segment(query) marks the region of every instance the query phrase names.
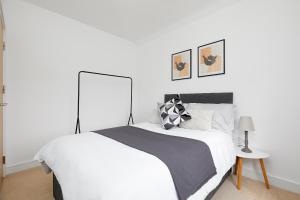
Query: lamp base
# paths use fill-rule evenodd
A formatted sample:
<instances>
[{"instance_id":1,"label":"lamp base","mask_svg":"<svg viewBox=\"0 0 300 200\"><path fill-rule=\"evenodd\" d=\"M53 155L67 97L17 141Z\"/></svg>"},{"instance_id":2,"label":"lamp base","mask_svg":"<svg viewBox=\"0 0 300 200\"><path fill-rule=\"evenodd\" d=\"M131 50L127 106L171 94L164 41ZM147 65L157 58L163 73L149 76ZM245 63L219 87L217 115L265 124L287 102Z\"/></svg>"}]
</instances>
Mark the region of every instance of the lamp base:
<instances>
[{"instance_id":1,"label":"lamp base","mask_svg":"<svg viewBox=\"0 0 300 200\"><path fill-rule=\"evenodd\" d=\"M252 149L251 151L248 147L244 147L244 148L240 150L246 153L252 153Z\"/></svg>"}]
</instances>

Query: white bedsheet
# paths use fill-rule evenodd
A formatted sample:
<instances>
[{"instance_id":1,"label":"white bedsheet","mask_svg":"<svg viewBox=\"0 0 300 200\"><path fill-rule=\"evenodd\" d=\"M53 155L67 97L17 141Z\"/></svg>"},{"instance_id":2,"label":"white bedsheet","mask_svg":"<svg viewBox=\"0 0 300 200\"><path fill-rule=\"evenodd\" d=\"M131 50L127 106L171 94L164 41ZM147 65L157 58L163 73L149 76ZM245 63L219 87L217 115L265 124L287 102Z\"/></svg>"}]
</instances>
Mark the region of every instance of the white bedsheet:
<instances>
[{"instance_id":1,"label":"white bedsheet","mask_svg":"<svg viewBox=\"0 0 300 200\"><path fill-rule=\"evenodd\" d=\"M166 165L156 157L123 144L116 141L92 132L88 132L84 134L63 136L56 139L46 145L36 154L35 159L41 162L45 161L48 166L53 170L61 186L65 200L145 200L177 200L177 196L171 175ZM160 133L191 138L205 142L210 148L215 165L218 173L208 181L205 185L189 198L189 200L202 200L218 185L224 175L233 164L235 160L235 154L231 136L216 130L210 131L203 131L175 128L168 130L161 129L160 125L145 122L134 125L137 127Z\"/></svg>"}]
</instances>

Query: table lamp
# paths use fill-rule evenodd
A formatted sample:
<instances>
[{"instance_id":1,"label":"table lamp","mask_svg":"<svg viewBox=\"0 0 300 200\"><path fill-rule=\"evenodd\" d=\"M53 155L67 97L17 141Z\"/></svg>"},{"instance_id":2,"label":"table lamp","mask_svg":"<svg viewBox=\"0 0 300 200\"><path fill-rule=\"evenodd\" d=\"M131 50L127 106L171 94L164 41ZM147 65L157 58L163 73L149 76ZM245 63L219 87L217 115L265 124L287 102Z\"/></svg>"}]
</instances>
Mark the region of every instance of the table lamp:
<instances>
[{"instance_id":1,"label":"table lamp","mask_svg":"<svg viewBox=\"0 0 300 200\"><path fill-rule=\"evenodd\" d=\"M240 150L246 153L250 153L252 152L248 147L248 131L253 131L255 130L253 122L251 117L249 116L241 116L239 122L239 130L246 132L245 133L245 147L242 149Z\"/></svg>"}]
</instances>

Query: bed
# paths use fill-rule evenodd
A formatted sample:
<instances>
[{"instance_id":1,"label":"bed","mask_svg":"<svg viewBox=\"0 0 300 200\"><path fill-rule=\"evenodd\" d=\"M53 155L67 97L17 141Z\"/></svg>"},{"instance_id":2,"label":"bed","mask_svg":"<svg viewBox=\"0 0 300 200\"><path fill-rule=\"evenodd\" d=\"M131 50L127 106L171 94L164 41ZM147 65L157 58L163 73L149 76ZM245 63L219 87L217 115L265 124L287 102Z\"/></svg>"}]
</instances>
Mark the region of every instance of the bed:
<instances>
[{"instance_id":1,"label":"bed","mask_svg":"<svg viewBox=\"0 0 300 200\"><path fill-rule=\"evenodd\" d=\"M176 184L170 167L155 156L123 144L110 138L102 138L94 133L85 133L80 137L72 137L72 141L66 136L58 142L59 146L46 145L36 156L37 159L46 163L53 171L53 195L56 200L81 199L150 199L161 199L168 200L185 199L192 200L211 199L217 190L231 172L231 168L235 161L234 149L231 136L225 133L216 130L209 132L194 130L188 130L180 128L174 128L170 130L164 130L157 124L145 122L136 124L132 128L148 131L147 133L157 134L164 137L167 136L184 138L203 142L209 147L216 171L197 191L187 198L179 198L178 189ZM229 104L233 104L233 93L198 93L194 94L179 94L183 103L198 103ZM164 98L165 102L178 95L176 94L166 94ZM75 149L65 149L68 144L79 147ZM68 156L59 153L63 150ZM95 160L98 156L102 160ZM78 176L78 174L86 174L83 176ZM86 140L83 145L83 140ZM96 152L96 155L91 152ZM70 157L73 157L72 162Z\"/></svg>"}]
</instances>

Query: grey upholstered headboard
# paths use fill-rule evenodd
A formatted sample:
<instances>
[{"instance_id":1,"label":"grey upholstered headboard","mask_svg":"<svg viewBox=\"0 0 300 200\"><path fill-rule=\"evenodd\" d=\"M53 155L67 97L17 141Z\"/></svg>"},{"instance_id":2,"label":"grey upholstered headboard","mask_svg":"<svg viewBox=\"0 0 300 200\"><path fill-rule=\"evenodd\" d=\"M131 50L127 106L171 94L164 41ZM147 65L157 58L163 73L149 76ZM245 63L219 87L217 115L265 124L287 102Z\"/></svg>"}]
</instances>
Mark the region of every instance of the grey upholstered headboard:
<instances>
[{"instance_id":1,"label":"grey upholstered headboard","mask_svg":"<svg viewBox=\"0 0 300 200\"><path fill-rule=\"evenodd\" d=\"M233 93L231 92L227 92L225 93L198 93L180 94L165 94L164 98L164 102L166 102L175 97L177 97L177 95L180 95L180 97L184 104L185 103L205 103L218 104L223 103L232 104L233 102Z\"/></svg>"}]
</instances>

